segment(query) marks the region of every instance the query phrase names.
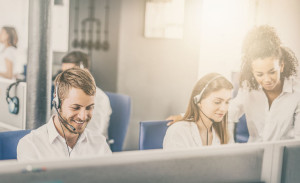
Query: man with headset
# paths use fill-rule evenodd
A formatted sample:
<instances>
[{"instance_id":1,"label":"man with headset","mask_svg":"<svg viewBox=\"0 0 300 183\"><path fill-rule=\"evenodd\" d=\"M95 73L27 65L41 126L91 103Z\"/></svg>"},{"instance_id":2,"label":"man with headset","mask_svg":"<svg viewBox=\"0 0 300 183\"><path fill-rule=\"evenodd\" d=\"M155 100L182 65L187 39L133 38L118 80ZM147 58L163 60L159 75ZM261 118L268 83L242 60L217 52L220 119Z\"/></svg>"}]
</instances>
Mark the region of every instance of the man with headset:
<instances>
[{"instance_id":1,"label":"man with headset","mask_svg":"<svg viewBox=\"0 0 300 183\"><path fill-rule=\"evenodd\" d=\"M88 129L85 128L91 120L93 115L93 111L95 103L96 87L94 79L88 70L77 68L71 68L59 74L55 80L55 91L53 103L57 113L52 116L48 122L48 123L31 132L20 140L17 149L17 159L20 161L24 161L45 160L72 157L93 156L97 155L112 154L104 136Z\"/></svg>"},{"instance_id":2,"label":"man with headset","mask_svg":"<svg viewBox=\"0 0 300 183\"><path fill-rule=\"evenodd\" d=\"M102 134L108 139L108 130L110 118L112 111L110 104L109 98L108 97L100 88L96 87L97 93L96 91L95 102L95 107L94 111L93 118L87 128L101 133ZM89 61L88 56L86 53L79 51L73 51L65 55L62 59L62 65L61 70L64 71L70 68L77 67L88 69L90 64Z\"/></svg>"}]
</instances>

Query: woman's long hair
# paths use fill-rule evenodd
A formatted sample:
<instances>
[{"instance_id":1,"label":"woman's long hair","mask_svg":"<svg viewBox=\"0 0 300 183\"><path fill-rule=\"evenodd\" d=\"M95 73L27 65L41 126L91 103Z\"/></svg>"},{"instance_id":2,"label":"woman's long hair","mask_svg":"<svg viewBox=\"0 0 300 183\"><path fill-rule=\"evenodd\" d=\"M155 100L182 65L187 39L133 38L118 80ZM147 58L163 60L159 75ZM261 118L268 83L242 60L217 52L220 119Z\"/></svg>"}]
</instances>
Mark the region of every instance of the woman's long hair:
<instances>
[{"instance_id":1,"label":"woman's long hair","mask_svg":"<svg viewBox=\"0 0 300 183\"><path fill-rule=\"evenodd\" d=\"M205 91L203 91L202 95L199 101L197 102L199 102L213 92L220 91L218 90L225 89L232 90L233 86L230 81L229 81L224 77L219 74L215 73L210 73L201 78L195 85L191 95L187 109L184 116L183 116L182 120L186 121L195 122L199 121L200 117L200 111L198 106L194 101L195 96L199 95L201 93L205 86L206 86ZM222 145L223 144L227 144L229 140L228 127L228 112L227 112L222 121L213 123L213 127L220 139ZM213 80L212 79L218 76L221 76L217 78ZM207 86L205 85L210 81L211 81Z\"/></svg>"}]
</instances>

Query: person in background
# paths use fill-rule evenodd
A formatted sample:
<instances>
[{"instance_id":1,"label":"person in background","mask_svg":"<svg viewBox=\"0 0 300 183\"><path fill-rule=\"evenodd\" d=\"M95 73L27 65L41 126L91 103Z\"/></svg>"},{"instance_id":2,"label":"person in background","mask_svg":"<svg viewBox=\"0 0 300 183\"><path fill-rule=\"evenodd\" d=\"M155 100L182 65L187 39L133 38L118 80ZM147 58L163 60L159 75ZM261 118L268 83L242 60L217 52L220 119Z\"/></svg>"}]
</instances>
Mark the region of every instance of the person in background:
<instances>
[{"instance_id":1,"label":"person in background","mask_svg":"<svg viewBox=\"0 0 300 183\"><path fill-rule=\"evenodd\" d=\"M20 140L17 147L17 157L18 161L25 161L48 160L60 158L74 158L78 157L111 154L111 151L104 136L86 128L93 116L93 112L95 103L96 87L94 79L88 70L77 68L72 68L66 70L58 75L55 80L55 96L53 100L53 103L57 113L52 116L48 122L48 123L31 132Z\"/></svg>"},{"instance_id":2,"label":"person in background","mask_svg":"<svg viewBox=\"0 0 300 183\"><path fill-rule=\"evenodd\" d=\"M109 99L107 95L98 87L96 87L97 93L96 91L95 103L95 107L93 117L87 128L94 131L99 132L105 136L107 140L108 138L108 130L110 118L110 116L112 112ZM88 69L90 64L89 61L88 56L86 53L79 51L72 51L63 57L62 60L61 70L64 71L70 68L77 67Z\"/></svg>"},{"instance_id":3,"label":"person in background","mask_svg":"<svg viewBox=\"0 0 300 183\"><path fill-rule=\"evenodd\" d=\"M226 78L219 74L215 73L210 73L201 78L196 84L192 92L185 115L176 123L169 127L164 138L163 149L173 149L195 147L213 145L228 144L229 142L233 142L232 134L229 133L227 123L229 102L231 99L231 95L233 86Z\"/></svg>"},{"instance_id":4,"label":"person in background","mask_svg":"<svg viewBox=\"0 0 300 183\"><path fill-rule=\"evenodd\" d=\"M0 35L0 44L1 42L0 50L0 76L8 79L12 79L15 73L16 61L17 49L18 37L15 28L6 26L1 28Z\"/></svg>"},{"instance_id":5,"label":"person in background","mask_svg":"<svg viewBox=\"0 0 300 183\"><path fill-rule=\"evenodd\" d=\"M300 139L300 85L298 76L298 61L293 51L283 45L274 28L267 25L255 27L245 36L242 48L242 59L240 83L240 88L236 97L231 103L229 110L229 122L237 122L242 115L245 114L249 133L249 138L248 142L274 141L288 139ZM175 115L168 118L174 120L169 125L177 121L180 115Z\"/></svg>"}]
</instances>

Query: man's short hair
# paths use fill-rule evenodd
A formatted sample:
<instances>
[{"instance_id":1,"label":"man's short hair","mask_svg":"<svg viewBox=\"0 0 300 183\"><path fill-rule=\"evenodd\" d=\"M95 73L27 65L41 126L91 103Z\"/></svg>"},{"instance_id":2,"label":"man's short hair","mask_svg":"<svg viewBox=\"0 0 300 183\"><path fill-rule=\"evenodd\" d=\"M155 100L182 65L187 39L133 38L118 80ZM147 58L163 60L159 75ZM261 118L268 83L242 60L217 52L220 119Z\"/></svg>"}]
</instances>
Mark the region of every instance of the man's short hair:
<instances>
[{"instance_id":1,"label":"man's short hair","mask_svg":"<svg viewBox=\"0 0 300 183\"><path fill-rule=\"evenodd\" d=\"M83 68L87 68L88 70L89 66L89 62L88 55L86 53L79 51L73 51L69 53L63 57L62 62L63 63L72 63L79 67L80 67L81 63L83 66Z\"/></svg>"},{"instance_id":2,"label":"man's short hair","mask_svg":"<svg viewBox=\"0 0 300 183\"><path fill-rule=\"evenodd\" d=\"M85 92L84 93L90 96L95 96L96 92L96 86L95 81L93 77L90 72L86 69L83 69L75 67L76 68L71 68L66 70L59 74L57 76L55 80L55 90L53 90L58 92L59 100L62 102L68 95L70 89L73 88L81 89ZM58 90L56 90L56 87L58 87Z\"/></svg>"}]
</instances>

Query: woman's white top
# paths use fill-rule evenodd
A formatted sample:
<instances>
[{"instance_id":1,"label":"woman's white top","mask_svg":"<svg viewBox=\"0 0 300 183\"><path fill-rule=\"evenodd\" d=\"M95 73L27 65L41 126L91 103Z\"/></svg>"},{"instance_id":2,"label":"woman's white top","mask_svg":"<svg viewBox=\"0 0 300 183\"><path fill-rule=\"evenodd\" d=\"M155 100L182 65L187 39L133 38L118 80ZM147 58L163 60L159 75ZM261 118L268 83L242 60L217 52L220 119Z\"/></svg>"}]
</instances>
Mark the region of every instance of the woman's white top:
<instances>
[{"instance_id":1,"label":"woman's white top","mask_svg":"<svg viewBox=\"0 0 300 183\"><path fill-rule=\"evenodd\" d=\"M203 146L199 130L198 129L196 122L180 121L171 125L167 130L163 143L163 149L179 149L188 148L199 147ZM212 141L212 145L221 145L220 140L215 131L213 127L212 129L213 137ZM231 137L229 142L233 142Z\"/></svg>"},{"instance_id":2,"label":"woman's white top","mask_svg":"<svg viewBox=\"0 0 300 183\"><path fill-rule=\"evenodd\" d=\"M15 73L16 72L14 68L15 68L17 63L16 62L17 58L16 60L17 54L17 49L15 47L11 46L10 46L6 48L2 48L0 51L0 72L6 72L6 64L5 60L10 60L12 62L13 66L13 73Z\"/></svg>"},{"instance_id":3,"label":"woman's white top","mask_svg":"<svg viewBox=\"0 0 300 183\"><path fill-rule=\"evenodd\" d=\"M285 79L282 92L273 102L270 108L269 107L268 99L261 86L258 90L252 90L250 91L246 88L239 89L237 96L230 104L229 113L229 122L238 122L239 118L245 113L249 132L249 142L273 141L287 139L300 138L300 90L299 79L292 78L290 79Z\"/></svg>"}]
</instances>

